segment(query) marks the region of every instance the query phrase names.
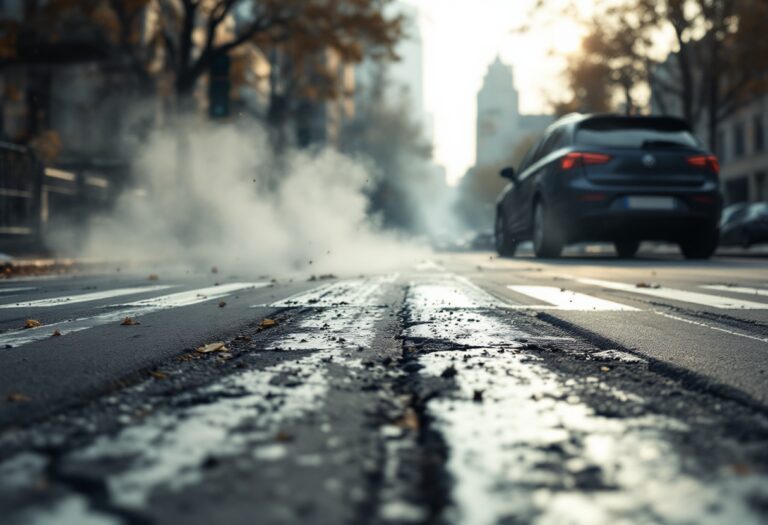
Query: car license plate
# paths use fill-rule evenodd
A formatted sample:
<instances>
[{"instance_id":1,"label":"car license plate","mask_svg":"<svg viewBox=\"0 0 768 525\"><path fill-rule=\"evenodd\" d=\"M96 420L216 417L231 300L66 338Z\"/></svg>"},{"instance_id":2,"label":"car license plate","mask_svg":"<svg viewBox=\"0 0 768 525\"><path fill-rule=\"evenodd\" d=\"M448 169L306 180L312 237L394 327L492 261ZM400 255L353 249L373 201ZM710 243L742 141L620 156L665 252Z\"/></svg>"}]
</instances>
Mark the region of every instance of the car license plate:
<instances>
[{"instance_id":1,"label":"car license plate","mask_svg":"<svg viewBox=\"0 0 768 525\"><path fill-rule=\"evenodd\" d=\"M671 197L641 196L630 196L625 198L625 207L629 209L656 210L674 210L676 206L675 198Z\"/></svg>"}]
</instances>

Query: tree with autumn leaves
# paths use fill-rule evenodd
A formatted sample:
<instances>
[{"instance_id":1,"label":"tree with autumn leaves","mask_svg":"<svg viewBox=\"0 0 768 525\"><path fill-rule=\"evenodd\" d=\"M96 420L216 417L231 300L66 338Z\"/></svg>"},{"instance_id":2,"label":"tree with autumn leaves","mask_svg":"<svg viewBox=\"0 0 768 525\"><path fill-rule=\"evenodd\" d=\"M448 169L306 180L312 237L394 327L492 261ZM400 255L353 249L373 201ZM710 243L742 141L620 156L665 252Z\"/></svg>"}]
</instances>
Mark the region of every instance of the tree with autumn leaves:
<instances>
[{"instance_id":1,"label":"tree with autumn leaves","mask_svg":"<svg viewBox=\"0 0 768 525\"><path fill-rule=\"evenodd\" d=\"M638 112L638 96L651 85L663 110L663 100L669 98L676 101L684 119L692 125L704 123L713 149L718 125L768 87L768 40L764 36L768 15L768 3L764 0L627 0L622 2L604 2L595 17L587 22L588 31L579 54L570 58L566 70L566 79L572 93L570 98L558 101L555 108L560 114L572 111L596 112L610 110L620 102L627 113ZM670 37L673 52L662 66L663 56L658 56L657 43ZM548 6L547 0L539 0L536 7L542 11Z\"/></svg>"},{"instance_id":2,"label":"tree with autumn leaves","mask_svg":"<svg viewBox=\"0 0 768 525\"><path fill-rule=\"evenodd\" d=\"M136 86L145 91L153 89L157 75L170 72L173 77L173 90L178 110L189 111L196 86L218 58L244 46L253 45L273 60L271 113L281 119L290 118L291 99L302 97L328 99L340 96L341 82L321 56L329 51L345 63L359 63L365 58L394 58L394 46L403 35L401 16L384 14L391 0L51 0L44 3L29 0L24 21L10 24L0 32L0 64L24 62L25 56L21 34L34 34L36 45L53 45L76 25L79 33L87 32L98 41L99 46L112 65L119 64L129 73Z\"/></svg>"}]
</instances>

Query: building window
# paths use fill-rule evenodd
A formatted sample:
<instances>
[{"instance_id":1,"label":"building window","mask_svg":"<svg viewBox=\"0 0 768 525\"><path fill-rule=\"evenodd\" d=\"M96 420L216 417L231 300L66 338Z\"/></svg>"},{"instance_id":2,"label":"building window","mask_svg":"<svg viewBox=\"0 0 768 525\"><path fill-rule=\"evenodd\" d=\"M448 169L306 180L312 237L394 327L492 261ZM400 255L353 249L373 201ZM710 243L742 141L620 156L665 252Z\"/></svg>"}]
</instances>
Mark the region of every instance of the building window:
<instances>
[{"instance_id":1,"label":"building window","mask_svg":"<svg viewBox=\"0 0 768 525\"><path fill-rule=\"evenodd\" d=\"M734 156L737 158L745 156L745 143L744 124L740 123L734 126Z\"/></svg>"},{"instance_id":2,"label":"building window","mask_svg":"<svg viewBox=\"0 0 768 525\"><path fill-rule=\"evenodd\" d=\"M755 116L753 124L754 142L754 152L763 152L765 148L765 138L763 118L762 114Z\"/></svg>"}]
</instances>

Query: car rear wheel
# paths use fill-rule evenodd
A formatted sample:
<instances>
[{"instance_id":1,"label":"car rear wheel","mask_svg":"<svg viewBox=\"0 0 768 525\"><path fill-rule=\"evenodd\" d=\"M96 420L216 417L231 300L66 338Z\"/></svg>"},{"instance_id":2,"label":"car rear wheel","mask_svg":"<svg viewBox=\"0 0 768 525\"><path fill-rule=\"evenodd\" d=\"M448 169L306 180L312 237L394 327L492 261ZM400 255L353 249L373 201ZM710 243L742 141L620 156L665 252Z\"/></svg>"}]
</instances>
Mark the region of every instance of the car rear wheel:
<instances>
[{"instance_id":1,"label":"car rear wheel","mask_svg":"<svg viewBox=\"0 0 768 525\"><path fill-rule=\"evenodd\" d=\"M687 240L680 242L680 247L683 254L686 259L707 259L711 257L717 249L718 241L718 234L717 230L708 230L697 235Z\"/></svg>"},{"instance_id":2,"label":"car rear wheel","mask_svg":"<svg viewBox=\"0 0 768 525\"><path fill-rule=\"evenodd\" d=\"M615 249L619 258L627 259L628 258L633 258L636 254L638 250L640 245L640 241L628 240L621 240L614 243Z\"/></svg>"},{"instance_id":3,"label":"car rear wheel","mask_svg":"<svg viewBox=\"0 0 768 525\"><path fill-rule=\"evenodd\" d=\"M557 224L542 202L538 202L535 207L533 225L533 242L535 255L539 258L556 258L560 257L563 247L562 235Z\"/></svg>"},{"instance_id":4,"label":"car rear wheel","mask_svg":"<svg viewBox=\"0 0 768 525\"><path fill-rule=\"evenodd\" d=\"M515 254L517 246L517 242L509 236L509 232L507 231L503 214L499 212L497 214L494 233L495 235L495 245L497 253L501 256L506 257L513 257Z\"/></svg>"}]
</instances>

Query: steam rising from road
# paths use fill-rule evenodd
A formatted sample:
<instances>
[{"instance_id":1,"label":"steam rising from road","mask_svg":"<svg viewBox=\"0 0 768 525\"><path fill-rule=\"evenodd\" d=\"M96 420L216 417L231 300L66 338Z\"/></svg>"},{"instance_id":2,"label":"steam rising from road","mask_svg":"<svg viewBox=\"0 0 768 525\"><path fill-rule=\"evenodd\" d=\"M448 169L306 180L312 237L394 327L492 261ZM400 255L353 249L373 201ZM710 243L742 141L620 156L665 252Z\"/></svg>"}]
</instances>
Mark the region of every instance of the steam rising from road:
<instances>
[{"instance_id":1,"label":"steam rising from road","mask_svg":"<svg viewBox=\"0 0 768 525\"><path fill-rule=\"evenodd\" d=\"M367 201L364 192L371 179L362 163L328 149L317 152L292 151L280 160L273 155L266 133L258 126L239 127L204 127L187 133L182 149L177 133L158 133L148 141L133 168L138 185L121 196L114 211L92 223L86 233L84 254L91 256L120 260L147 260L199 268L217 264L228 271L266 273L341 273L383 270L422 255L424 250L379 230L367 214ZM58 245L73 240L58 234ZM180 158L182 169L176 168Z\"/></svg>"}]
</instances>

